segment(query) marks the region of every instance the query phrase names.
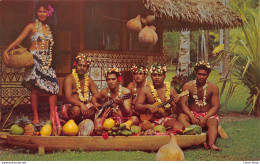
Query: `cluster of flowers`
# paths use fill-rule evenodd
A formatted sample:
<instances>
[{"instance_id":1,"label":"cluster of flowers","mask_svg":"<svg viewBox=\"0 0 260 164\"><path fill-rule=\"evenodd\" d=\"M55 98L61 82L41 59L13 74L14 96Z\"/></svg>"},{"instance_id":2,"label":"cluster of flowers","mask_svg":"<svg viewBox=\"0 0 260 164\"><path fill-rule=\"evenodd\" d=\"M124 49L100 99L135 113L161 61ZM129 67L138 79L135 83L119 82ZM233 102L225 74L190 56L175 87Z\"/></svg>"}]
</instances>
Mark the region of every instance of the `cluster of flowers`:
<instances>
[{"instance_id":1,"label":"cluster of flowers","mask_svg":"<svg viewBox=\"0 0 260 164\"><path fill-rule=\"evenodd\" d=\"M205 66L209 69L211 69L211 68L210 64L204 61L199 61L199 62L195 64L195 68L201 66Z\"/></svg>"},{"instance_id":2,"label":"cluster of flowers","mask_svg":"<svg viewBox=\"0 0 260 164\"><path fill-rule=\"evenodd\" d=\"M82 53L79 53L76 58L76 61L86 61L88 66L89 65L91 64L91 58L87 57L87 55ZM73 66L76 66L76 62L74 62Z\"/></svg>"},{"instance_id":3,"label":"cluster of flowers","mask_svg":"<svg viewBox=\"0 0 260 164\"><path fill-rule=\"evenodd\" d=\"M143 73L147 74L148 73L148 69L142 66L137 65L139 66L133 65L131 69L132 73Z\"/></svg>"},{"instance_id":4,"label":"cluster of flowers","mask_svg":"<svg viewBox=\"0 0 260 164\"><path fill-rule=\"evenodd\" d=\"M167 71L166 66L167 65L159 64L155 63L157 64L153 64L150 69L150 71L153 75L153 73L160 74L165 73Z\"/></svg>"}]
</instances>

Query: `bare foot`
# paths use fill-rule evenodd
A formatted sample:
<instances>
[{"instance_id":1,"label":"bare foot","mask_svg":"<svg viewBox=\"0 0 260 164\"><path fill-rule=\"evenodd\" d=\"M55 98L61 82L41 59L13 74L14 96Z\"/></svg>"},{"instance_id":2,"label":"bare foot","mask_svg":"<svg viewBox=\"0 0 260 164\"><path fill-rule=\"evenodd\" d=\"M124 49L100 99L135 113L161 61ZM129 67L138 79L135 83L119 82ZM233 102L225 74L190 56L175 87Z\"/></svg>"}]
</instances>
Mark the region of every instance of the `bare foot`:
<instances>
[{"instance_id":1,"label":"bare foot","mask_svg":"<svg viewBox=\"0 0 260 164\"><path fill-rule=\"evenodd\" d=\"M209 147L207 143L205 143L207 142L203 143L205 149L209 149Z\"/></svg>"},{"instance_id":2,"label":"bare foot","mask_svg":"<svg viewBox=\"0 0 260 164\"><path fill-rule=\"evenodd\" d=\"M39 124L39 120L37 119L36 121L35 118L32 122L32 124L35 124L33 125L38 124Z\"/></svg>"},{"instance_id":3,"label":"bare foot","mask_svg":"<svg viewBox=\"0 0 260 164\"><path fill-rule=\"evenodd\" d=\"M217 151L221 151L221 149L215 145L209 146L211 145L208 145L210 149Z\"/></svg>"}]
</instances>

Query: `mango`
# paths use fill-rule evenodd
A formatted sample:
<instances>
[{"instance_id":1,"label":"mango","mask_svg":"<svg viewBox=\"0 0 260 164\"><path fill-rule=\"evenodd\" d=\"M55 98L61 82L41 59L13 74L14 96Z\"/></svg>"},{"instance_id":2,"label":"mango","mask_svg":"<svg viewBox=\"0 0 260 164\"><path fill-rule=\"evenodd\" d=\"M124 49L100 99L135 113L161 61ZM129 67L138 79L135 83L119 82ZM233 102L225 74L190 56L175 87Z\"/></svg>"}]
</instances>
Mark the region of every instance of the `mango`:
<instances>
[{"instance_id":1,"label":"mango","mask_svg":"<svg viewBox=\"0 0 260 164\"><path fill-rule=\"evenodd\" d=\"M16 124L15 124L11 126L10 130L11 134L16 135L22 135L24 133L24 129L18 125Z\"/></svg>"}]
</instances>

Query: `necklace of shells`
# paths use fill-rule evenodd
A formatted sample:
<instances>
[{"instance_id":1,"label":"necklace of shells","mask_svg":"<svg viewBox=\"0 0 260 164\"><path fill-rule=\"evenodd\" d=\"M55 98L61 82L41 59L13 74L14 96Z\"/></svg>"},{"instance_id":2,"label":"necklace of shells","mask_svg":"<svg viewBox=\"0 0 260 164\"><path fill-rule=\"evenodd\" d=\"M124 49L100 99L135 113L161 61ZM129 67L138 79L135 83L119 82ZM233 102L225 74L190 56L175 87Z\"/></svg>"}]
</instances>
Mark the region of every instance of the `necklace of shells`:
<instances>
[{"instance_id":1,"label":"necklace of shells","mask_svg":"<svg viewBox=\"0 0 260 164\"><path fill-rule=\"evenodd\" d=\"M40 55L39 56L39 51L36 52L38 52L38 56L41 61L42 61L43 69L48 70L51 64L52 60L52 50L54 42L53 40L53 36L49 26L46 23L47 32L47 36L51 37L50 38L49 41L50 41L49 48L49 55L47 63L46 64L47 55L48 57L48 52L47 52L43 49L45 49L45 43L49 42L48 41L45 41L44 33L43 31L43 27L42 23L37 20L39 19L36 19L36 32L38 32L43 35L40 35L42 41L41 48L44 50L42 54ZM36 48L38 51L38 46L37 41L36 39Z\"/></svg>"},{"instance_id":2,"label":"necklace of shells","mask_svg":"<svg viewBox=\"0 0 260 164\"><path fill-rule=\"evenodd\" d=\"M79 96L80 101L85 102L86 100L87 102L89 98L88 95L89 90L88 88L89 76L86 74L84 74L84 92L83 90L84 94L84 96L83 98L82 91L79 80L78 75L76 72L76 69L72 69L72 74L75 80L77 92Z\"/></svg>"},{"instance_id":3,"label":"necklace of shells","mask_svg":"<svg viewBox=\"0 0 260 164\"><path fill-rule=\"evenodd\" d=\"M118 113L117 112L119 109L119 105L116 105L116 107L112 108L112 112L114 113ZM121 97L122 93L121 94L122 90L122 86L120 84L119 86L119 91L117 95L119 97ZM111 91L109 88L108 92L107 97L108 95L108 101L110 97L111 99Z\"/></svg>"},{"instance_id":4,"label":"necklace of shells","mask_svg":"<svg viewBox=\"0 0 260 164\"><path fill-rule=\"evenodd\" d=\"M202 88L203 88L203 94L204 92L203 96L203 100L202 103L199 103L198 98L197 92L198 93L197 89L196 80L194 80L193 84L194 82L194 92L193 97L195 101L195 102L198 106L198 107L202 108L200 107L206 106L207 102L206 104L207 89L207 85L208 87L207 81Z\"/></svg>"},{"instance_id":5,"label":"necklace of shells","mask_svg":"<svg viewBox=\"0 0 260 164\"><path fill-rule=\"evenodd\" d=\"M156 102L162 103L162 102L158 95L157 91L154 87L153 83L151 81L150 85L150 89L153 96ZM170 99L170 83L168 82L164 82L164 83L166 86L165 93L166 101ZM169 109L171 106L169 103L165 105L165 109Z\"/></svg>"},{"instance_id":6,"label":"necklace of shells","mask_svg":"<svg viewBox=\"0 0 260 164\"><path fill-rule=\"evenodd\" d=\"M133 90L135 99L138 95L137 92L137 84L134 80L134 87ZM147 80L146 78L145 82L144 87L148 85Z\"/></svg>"}]
</instances>

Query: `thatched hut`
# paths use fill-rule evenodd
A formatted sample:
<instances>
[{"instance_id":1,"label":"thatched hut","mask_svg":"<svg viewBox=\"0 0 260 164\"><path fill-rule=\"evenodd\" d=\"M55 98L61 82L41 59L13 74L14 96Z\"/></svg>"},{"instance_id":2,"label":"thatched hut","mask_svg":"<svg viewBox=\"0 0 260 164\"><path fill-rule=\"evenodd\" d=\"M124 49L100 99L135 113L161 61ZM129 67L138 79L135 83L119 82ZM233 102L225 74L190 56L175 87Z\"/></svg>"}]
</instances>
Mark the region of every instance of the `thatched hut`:
<instances>
[{"instance_id":1,"label":"thatched hut","mask_svg":"<svg viewBox=\"0 0 260 164\"><path fill-rule=\"evenodd\" d=\"M93 62L89 72L90 75L95 82L99 90L107 86L102 76L104 68L116 66L121 69L126 78L125 84L131 80L131 75L128 69L134 64L148 64L157 61L164 61L163 48L163 31L168 30L168 31L186 29L192 30L207 29L232 28L241 26L242 22L239 16L228 8L224 7L221 2L213 0L128 0L76 0L70 1L58 0L52 1L52 3L56 11L56 26L55 41L56 52L54 56L58 79L61 86L65 76L71 72L71 68L75 55L80 52L86 53L93 58ZM16 70L5 67L1 58L2 52L20 33L27 23L33 21L34 6L36 1L32 0L24 1L16 1L2 0L0 3L0 39L0 58L1 86L0 91L1 99L0 106L12 105L17 98L21 95L25 95L24 104L30 103L30 92L21 86L23 69ZM157 29L158 41L156 45L151 48L143 47L138 41L138 35L128 30L126 26L127 21L135 17L140 14L144 18L150 14L155 15L155 20L154 25ZM62 88L58 96L62 96ZM26 46L26 42L22 43Z\"/></svg>"}]
</instances>

